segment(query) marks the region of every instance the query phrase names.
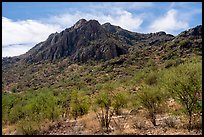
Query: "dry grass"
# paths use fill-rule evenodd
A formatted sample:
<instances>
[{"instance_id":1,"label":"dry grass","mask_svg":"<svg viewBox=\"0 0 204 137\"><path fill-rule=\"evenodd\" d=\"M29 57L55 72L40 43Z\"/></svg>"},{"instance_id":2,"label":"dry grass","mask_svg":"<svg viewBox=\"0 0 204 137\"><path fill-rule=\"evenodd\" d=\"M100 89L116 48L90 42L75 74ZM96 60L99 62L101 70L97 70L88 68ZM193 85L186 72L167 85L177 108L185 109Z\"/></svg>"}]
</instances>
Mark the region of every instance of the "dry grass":
<instances>
[{"instance_id":1,"label":"dry grass","mask_svg":"<svg viewBox=\"0 0 204 137\"><path fill-rule=\"evenodd\" d=\"M124 109L123 111L123 115L115 116L113 116L113 118L110 124L111 133L106 133L106 134L117 135L195 135L202 134L202 121L201 117L196 120L195 126L196 128L190 131L184 126L188 123L185 117L179 117L179 121L176 122L178 123L174 123L172 124L176 124L177 127L172 126L172 127L165 123L165 119L169 118L173 118L170 116L166 113L167 114L158 114L157 117L157 126L153 126L153 125L150 120L146 117L147 113L147 111L143 109L138 110L136 114L128 114L128 110ZM98 120L94 111L92 111L87 114L78 118L77 121L78 124L82 124L83 126L80 133L83 134L93 135L96 134L102 134ZM12 134L15 130L15 126L5 126L2 130L3 134ZM69 133L68 129L64 127L63 131L59 131L57 128L54 132L56 134L61 134L66 130L65 132ZM44 127L42 127L46 130L51 130L53 129L49 129L50 125L49 121L48 121L44 123ZM72 123L73 119L68 121ZM63 121L62 123L62 127L63 127ZM64 122L65 125L67 123L65 122ZM164 123L163 125L161 124Z\"/></svg>"},{"instance_id":2,"label":"dry grass","mask_svg":"<svg viewBox=\"0 0 204 137\"><path fill-rule=\"evenodd\" d=\"M16 125L4 125L6 126L2 127L2 135L10 135L15 134L16 130Z\"/></svg>"},{"instance_id":3,"label":"dry grass","mask_svg":"<svg viewBox=\"0 0 204 137\"><path fill-rule=\"evenodd\" d=\"M84 131L85 130L89 133L91 134L96 133L100 131L100 126L96 116L95 112L92 111L87 114L78 119L78 122L82 123L85 125L84 129L85 127Z\"/></svg>"}]
</instances>

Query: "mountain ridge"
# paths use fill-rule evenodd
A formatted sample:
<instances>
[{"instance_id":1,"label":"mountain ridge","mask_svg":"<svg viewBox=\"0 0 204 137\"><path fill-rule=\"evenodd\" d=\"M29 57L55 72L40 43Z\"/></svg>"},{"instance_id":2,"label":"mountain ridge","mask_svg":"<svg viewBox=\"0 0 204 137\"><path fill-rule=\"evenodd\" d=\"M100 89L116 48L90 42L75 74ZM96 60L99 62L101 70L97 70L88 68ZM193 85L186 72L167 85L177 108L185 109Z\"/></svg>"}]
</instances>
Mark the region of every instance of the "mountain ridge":
<instances>
[{"instance_id":1,"label":"mountain ridge","mask_svg":"<svg viewBox=\"0 0 204 137\"><path fill-rule=\"evenodd\" d=\"M2 67L3 91L10 91L14 87L19 91L23 91L30 88L37 89L43 86L48 86L58 82L62 79L61 73L72 75L71 68L75 68L77 66L90 65L91 62L97 66L99 66L104 69L108 68L111 70L112 66L116 66L116 70L121 67L129 68L131 66L137 69L141 69L151 64L156 64L159 66L168 67L174 64L182 63L185 58L197 55L202 57L202 25L199 25L186 31L179 33L181 35L173 36L164 32L145 34L131 32L110 24L105 24L117 31L112 32L108 29L95 20L87 21L82 19L71 27L66 29L59 33L53 33L44 41L37 44L30 50L26 53L22 55L13 57L6 57L2 59ZM114 77L118 78L125 75L126 72L121 73L117 72L119 74ZM128 37L132 35L132 39ZM128 41L132 43L132 45L128 43ZM68 70L64 72L61 70ZM52 77L57 77L57 79ZM59 76L59 80L57 80Z\"/></svg>"},{"instance_id":2,"label":"mountain ridge","mask_svg":"<svg viewBox=\"0 0 204 137\"><path fill-rule=\"evenodd\" d=\"M169 41L173 41L179 39L183 37L193 37L194 35L197 37L202 36L202 24L195 27L182 32L176 36L171 35L166 33L162 31L154 33L143 34L143 33L132 32L124 29L119 26L111 25L110 23L106 23L101 25L97 20L90 20L88 21L84 19L81 19L74 24L74 25L69 28L67 28L59 33L58 32L50 34L46 40L41 42L37 44L26 53L18 56L12 57L3 58L3 64L10 62L23 61L29 63L39 62L43 62L44 60L55 61L61 58L70 58L74 62L85 62L89 60L108 60L119 56L123 54L128 54L128 49L132 46L144 46L159 45L162 43Z\"/></svg>"}]
</instances>

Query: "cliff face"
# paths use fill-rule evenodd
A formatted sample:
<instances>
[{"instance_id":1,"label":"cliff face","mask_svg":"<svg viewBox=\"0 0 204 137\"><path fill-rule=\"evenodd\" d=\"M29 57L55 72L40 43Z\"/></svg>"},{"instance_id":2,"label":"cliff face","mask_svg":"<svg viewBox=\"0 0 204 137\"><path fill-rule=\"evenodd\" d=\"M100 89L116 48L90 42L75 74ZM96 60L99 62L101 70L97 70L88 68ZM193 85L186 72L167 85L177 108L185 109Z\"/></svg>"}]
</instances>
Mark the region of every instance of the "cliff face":
<instances>
[{"instance_id":1,"label":"cliff face","mask_svg":"<svg viewBox=\"0 0 204 137\"><path fill-rule=\"evenodd\" d=\"M170 34L166 34L166 33L161 31L161 32L146 34L139 33L135 32L131 32L127 30L120 28L122 27L111 25L110 23L106 23L101 26L109 32L113 33L117 35L122 39L126 41L128 44L133 45L140 43L141 43L145 45L159 45L160 43L172 40L174 37L174 36Z\"/></svg>"},{"instance_id":2,"label":"cliff face","mask_svg":"<svg viewBox=\"0 0 204 137\"><path fill-rule=\"evenodd\" d=\"M63 31L59 33L54 33L49 36L46 41L42 42L38 44L25 54L24 53L23 57L26 62L39 62L45 60L55 61L56 60L61 58L68 57L72 60L75 61L84 62L90 59L100 60L101 59L107 60L121 55L127 53L128 46L126 43L119 40L118 37L113 34L111 34L107 31L100 25L98 21L94 20L92 20L86 21L85 19L81 19L75 24L70 28L66 29Z\"/></svg>"}]
</instances>

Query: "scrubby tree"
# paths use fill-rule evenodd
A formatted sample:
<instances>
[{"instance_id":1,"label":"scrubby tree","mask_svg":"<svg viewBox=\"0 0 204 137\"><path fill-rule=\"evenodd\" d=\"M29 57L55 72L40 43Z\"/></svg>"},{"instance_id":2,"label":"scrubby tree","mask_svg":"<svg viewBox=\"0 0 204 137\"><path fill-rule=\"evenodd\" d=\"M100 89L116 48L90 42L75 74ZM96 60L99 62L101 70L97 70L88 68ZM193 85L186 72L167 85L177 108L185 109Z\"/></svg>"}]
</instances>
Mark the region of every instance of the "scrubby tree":
<instances>
[{"instance_id":1,"label":"scrubby tree","mask_svg":"<svg viewBox=\"0 0 204 137\"><path fill-rule=\"evenodd\" d=\"M70 108L71 114L75 119L76 120L78 116L81 116L88 113L89 107L90 107L90 103L88 97L84 95L78 93L78 91L73 91L71 97Z\"/></svg>"},{"instance_id":2,"label":"scrubby tree","mask_svg":"<svg viewBox=\"0 0 204 137\"><path fill-rule=\"evenodd\" d=\"M98 107L100 108L100 112L96 112L98 111L96 110L95 109L97 117L102 129L104 131L103 129L106 128L105 132L106 131L110 130L109 129L109 125L111 121L112 117L114 113L114 111L112 107L111 108L112 102L111 94L109 92L105 92L105 91L101 93L100 93L97 97L95 102Z\"/></svg>"},{"instance_id":3,"label":"scrubby tree","mask_svg":"<svg viewBox=\"0 0 204 137\"><path fill-rule=\"evenodd\" d=\"M189 127L187 128L191 129L193 114L196 113L200 113L202 110L201 96L202 94L202 68L201 63L188 63L180 65L178 67L174 68L167 73L166 78L166 87L170 92L174 98L180 102L183 106L185 110L183 111L188 115L189 119Z\"/></svg>"},{"instance_id":4,"label":"scrubby tree","mask_svg":"<svg viewBox=\"0 0 204 137\"><path fill-rule=\"evenodd\" d=\"M128 101L128 95L126 93L120 92L121 93L116 93L114 96L113 101L113 105L114 111L116 114L117 115L121 114L120 113L120 109L123 108L127 107Z\"/></svg>"},{"instance_id":5,"label":"scrubby tree","mask_svg":"<svg viewBox=\"0 0 204 137\"><path fill-rule=\"evenodd\" d=\"M139 90L137 94L136 95L136 99L138 99L140 104L145 108L148 110L149 117L154 126L156 126L156 116L158 112L160 112L162 108L162 104L164 103L165 99L165 95L163 91L163 90L158 87L147 86L143 86L140 91Z\"/></svg>"},{"instance_id":6,"label":"scrubby tree","mask_svg":"<svg viewBox=\"0 0 204 137\"><path fill-rule=\"evenodd\" d=\"M17 126L17 134L20 135L37 135L39 133L40 129L39 121L35 120L33 120L33 118L26 117L25 119L22 119L19 121L18 122L16 126Z\"/></svg>"}]
</instances>

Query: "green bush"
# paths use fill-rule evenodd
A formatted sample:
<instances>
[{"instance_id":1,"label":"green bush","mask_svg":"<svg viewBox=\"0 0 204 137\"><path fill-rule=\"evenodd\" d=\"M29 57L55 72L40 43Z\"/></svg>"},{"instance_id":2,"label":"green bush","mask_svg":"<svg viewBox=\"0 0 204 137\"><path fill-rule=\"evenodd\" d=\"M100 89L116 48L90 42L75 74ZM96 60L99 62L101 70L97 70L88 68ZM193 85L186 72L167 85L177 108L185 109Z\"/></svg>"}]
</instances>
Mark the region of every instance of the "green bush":
<instances>
[{"instance_id":1,"label":"green bush","mask_svg":"<svg viewBox=\"0 0 204 137\"><path fill-rule=\"evenodd\" d=\"M102 92L96 97L95 104L100 108L100 112L97 111L97 109L95 109L96 115L100 124L102 131L104 131L104 127L105 129L106 127L105 132L108 132L109 128L109 125L111 121L114 111L111 107L112 105L112 96L108 91L104 91Z\"/></svg>"},{"instance_id":2,"label":"green bush","mask_svg":"<svg viewBox=\"0 0 204 137\"><path fill-rule=\"evenodd\" d=\"M186 64L182 64L177 67L173 68L166 73L164 81L166 82L165 86L170 93L171 93L172 97L179 101L181 105L185 108L185 111L184 112L188 115L189 119L189 129L191 128L192 120L193 113L198 113L202 112L201 100L202 90L202 64L200 63L184 63Z\"/></svg>"},{"instance_id":3,"label":"green bush","mask_svg":"<svg viewBox=\"0 0 204 137\"><path fill-rule=\"evenodd\" d=\"M84 96L84 95L78 93L78 91L73 91L71 97L70 110L72 115L75 119L79 116L81 116L88 113L90 105L89 99L88 96Z\"/></svg>"},{"instance_id":4,"label":"green bush","mask_svg":"<svg viewBox=\"0 0 204 137\"><path fill-rule=\"evenodd\" d=\"M128 95L125 93L124 93L120 92L122 93L118 93L114 96L113 101L114 99L113 106L114 110L117 116L118 115L120 114L120 109L123 108L127 107L128 101Z\"/></svg>"},{"instance_id":5,"label":"green bush","mask_svg":"<svg viewBox=\"0 0 204 137\"><path fill-rule=\"evenodd\" d=\"M16 87L13 87L11 90L12 93L16 93L17 91Z\"/></svg>"},{"instance_id":6,"label":"green bush","mask_svg":"<svg viewBox=\"0 0 204 137\"><path fill-rule=\"evenodd\" d=\"M34 120L27 117L26 119L20 120L17 124L17 134L20 135L35 135L39 133L40 129L40 124L39 122Z\"/></svg>"},{"instance_id":7,"label":"green bush","mask_svg":"<svg viewBox=\"0 0 204 137\"><path fill-rule=\"evenodd\" d=\"M185 48L189 43L191 41L187 40L181 40L183 41L179 41L179 46L180 44L181 48Z\"/></svg>"},{"instance_id":8,"label":"green bush","mask_svg":"<svg viewBox=\"0 0 204 137\"><path fill-rule=\"evenodd\" d=\"M50 89L41 89L41 90L33 92L33 91L26 92L18 95L10 94L3 94L2 99L2 106L3 114L2 112L3 121L4 123L8 122L15 123L21 120L25 119L25 117L31 117L34 115L38 116L38 119L42 119L41 120L45 119L54 120L58 118L62 113L62 105L57 104L59 103L59 101L58 96L54 96L53 93L54 92Z\"/></svg>"},{"instance_id":9,"label":"green bush","mask_svg":"<svg viewBox=\"0 0 204 137\"><path fill-rule=\"evenodd\" d=\"M149 73L145 79L145 83L148 85L156 85L158 82L158 73L154 71L153 71Z\"/></svg>"},{"instance_id":10,"label":"green bush","mask_svg":"<svg viewBox=\"0 0 204 137\"><path fill-rule=\"evenodd\" d=\"M2 119L3 123L9 122L10 120L9 114L11 110L15 105L16 104L20 101L20 97L16 96L18 95L6 93L2 93Z\"/></svg>"},{"instance_id":11,"label":"green bush","mask_svg":"<svg viewBox=\"0 0 204 137\"><path fill-rule=\"evenodd\" d=\"M168 59L165 63L165 68L169 68L170 67L175 66L176 62L175 60L171 59L169 61Z\"/></svg>"},{"instance_id":12,"label":"green bush","mask_svg":"<svg viewBox=\"0 0 204 137\"><path fill-rule=\"evenodd\" d=\"M15 105L15 107L11 108L9 115L9 121L12 123L14 123L21 119L25 117L25 113L23 111L22 106L18 104L19 105Z\"/></svg>"},{"instance_id":13,"label":"green bush","mask_svg":"<svg viewBox=\"0 0 204 137\"><path fill-rule=\"evenodd\" d=\"M137 92L137 95L136 96L139 101L139 102L142 106L148 110L148 112L150 119L154 126L156 126L156 114L161 111L162 107L162 105L164 102L166 98L165 94L162 89L161 89L158 87L143 86L141 90Z\"/></svg>"}]
</instances>

